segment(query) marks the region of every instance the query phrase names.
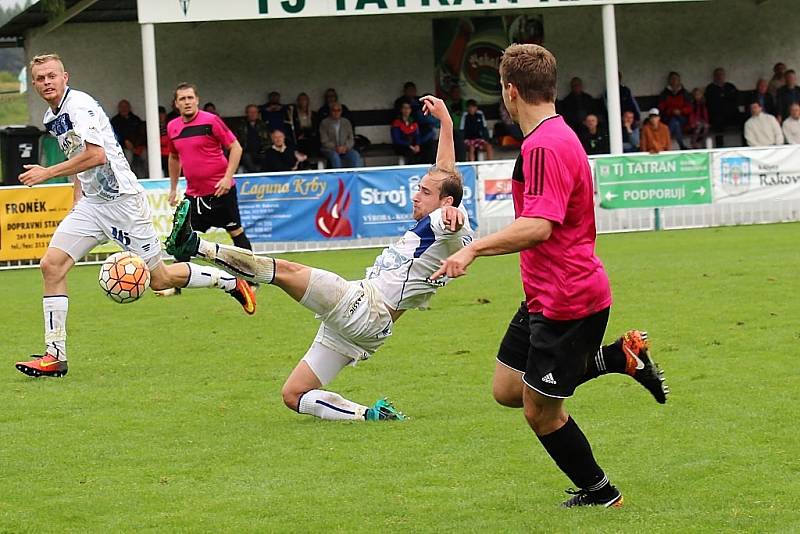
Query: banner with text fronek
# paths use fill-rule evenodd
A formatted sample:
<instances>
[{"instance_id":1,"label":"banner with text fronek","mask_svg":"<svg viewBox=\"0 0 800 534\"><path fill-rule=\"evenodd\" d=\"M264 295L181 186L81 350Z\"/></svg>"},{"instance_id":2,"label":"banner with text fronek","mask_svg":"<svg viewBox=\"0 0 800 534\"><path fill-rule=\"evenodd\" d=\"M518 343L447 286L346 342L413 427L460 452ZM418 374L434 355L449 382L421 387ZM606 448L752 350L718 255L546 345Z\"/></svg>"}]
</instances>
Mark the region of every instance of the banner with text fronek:
<instances>
[{"instance_id":1,"label":"banner with text fronek","mask_svg":"<svg viewBox=\"0 0 800 534\"><path fill-rule=\"evenodd\" d=\"M706 0L226 0L224 9L220 9L220 0L137 0L139 23L205 22L209 21L284 18L426 13L438 15L474 11L560 7L597 6L608 4L632 4L701 1Z\"/></svg>"},{"instance_id":2,"label":"banner with text fronek","mask_svg":"<svg viewBox=\"0 0 800 534\"><path fill-rule=\"evenodd\" d=\"M712 155L712 171L715 202L726 203L738 203L767 200L800 200L800 146L789 145L782 147L775 147L759 149L729 150L717 152Z\"/></svg>"}]
</instances>

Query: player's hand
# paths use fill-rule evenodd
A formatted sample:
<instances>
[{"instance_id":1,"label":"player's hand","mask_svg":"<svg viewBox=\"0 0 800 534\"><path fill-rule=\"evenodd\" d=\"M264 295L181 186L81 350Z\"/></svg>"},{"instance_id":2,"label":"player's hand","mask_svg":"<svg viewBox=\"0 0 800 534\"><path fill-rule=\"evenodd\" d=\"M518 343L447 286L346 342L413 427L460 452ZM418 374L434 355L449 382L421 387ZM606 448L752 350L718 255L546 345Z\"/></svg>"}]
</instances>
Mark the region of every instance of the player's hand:
<instances>
[{"instance_id":1,"label":"player's hand","mask_svg":"<svg viewBox=\"0 0 800 534\"><path fill-rule=\"evenodd\" d=\"M430 115L440 120L440 121L450 119L450 114L443 100L431 95L425 95L419 99L423 104L423 111L425 115Z\"/></svg>"},{"instance_id":2,"label":"player's hand","mask_svg":"<svg viewBox=\"0 0 800 534\"><path fill-rule=\"evenodd\" d=\"M446 206L442 208L441 216L442 214L442 221L446 228L453 232L460 230L464 224L464 215L462 211L455 207L451 206Z\"/></svg>"},{"instance_id":3,"label":"player's hand","mask_svg":"<svg viewBox=\"0 0 800 534\"><path fill-rule=\"evenodd\" d=\"M475 255L471 247L468 246L461 249L446 259L442 261L442 265L430 278L435 281L445 275L451 278L456 278L465 275L467 267L474 261Z\"/></svg>"},{"instance_id":4,"label":"player's hand","mask_svg":"<svg viewBox=\"0 0 800 534\"><path fill-rule=\"evenodd\" d=\"M218 197L222 196L228 193L232 187L232 178L228 177L223 177L216 185L216 189L214 195Z\"/></svg>"},{"instance_id":5,"label":"player's hand","mask_svg":"<svg viewBox=\"0 0 800 534\"><path fill-rule=\"evenodd\" d=\"M177 191L173 191L171 190L169 194L168 201L170 205L170 206L174 207L178 204L178 200Z\"/></svg>"},{"instance_id":6,"label":"player's hand","mask_svg":"<svg viewBox=\"0 0 800 534\"><path fill-rule=\"evenodd\" d=\"M23 184L30 187L41 183L51 178L48 169L39 165L34 165L28 164L22 166L27 171L19 175L18 179Z\"/></svg>"}]
</instances>

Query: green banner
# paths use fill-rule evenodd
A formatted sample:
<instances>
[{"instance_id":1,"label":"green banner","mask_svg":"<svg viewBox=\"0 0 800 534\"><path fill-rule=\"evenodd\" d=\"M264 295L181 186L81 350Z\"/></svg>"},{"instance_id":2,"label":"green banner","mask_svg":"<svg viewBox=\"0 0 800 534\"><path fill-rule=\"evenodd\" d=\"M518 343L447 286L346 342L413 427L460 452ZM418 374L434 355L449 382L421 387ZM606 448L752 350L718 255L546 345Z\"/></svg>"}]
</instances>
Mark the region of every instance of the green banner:
<instances>
[{"instance_id":1,"label":"green banner","mask_svg":"<svg viewBox=\"0 0 800 534\"><path fill-rule=\"evenodd\" d=\"M595 172L600 198L600 207L608 209L631 208L647 208L704 204L710 204L712 200L712 191L709 158L708 154L695 153L687 154L677 152L667 154L626 156L599 158L595 161Z\"/></svg>"}]
</instances>

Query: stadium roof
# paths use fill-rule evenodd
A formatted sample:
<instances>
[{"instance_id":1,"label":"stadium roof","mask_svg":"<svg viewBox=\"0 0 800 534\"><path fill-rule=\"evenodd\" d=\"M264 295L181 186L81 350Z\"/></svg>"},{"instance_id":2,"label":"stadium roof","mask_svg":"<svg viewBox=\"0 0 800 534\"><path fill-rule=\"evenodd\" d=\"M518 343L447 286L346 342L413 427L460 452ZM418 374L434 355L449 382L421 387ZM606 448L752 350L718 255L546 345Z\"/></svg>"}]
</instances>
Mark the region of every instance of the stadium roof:
<instances>
[{"instance_id":1,"label":"stadium roof","mask_svg":"<svg viewBox=\"0 0 800 534\"><path fill-rule=\"evenodd\" d=\"M73 16L69 18L69 22L83 23L137 21L137 0L65 0L65 15L76 12ZM40 2L36 2L8 22L0 28L0 38L23 38L27 31L46 25L50 20L50 16L44 10Z\"/></svg>"}]
</instances>

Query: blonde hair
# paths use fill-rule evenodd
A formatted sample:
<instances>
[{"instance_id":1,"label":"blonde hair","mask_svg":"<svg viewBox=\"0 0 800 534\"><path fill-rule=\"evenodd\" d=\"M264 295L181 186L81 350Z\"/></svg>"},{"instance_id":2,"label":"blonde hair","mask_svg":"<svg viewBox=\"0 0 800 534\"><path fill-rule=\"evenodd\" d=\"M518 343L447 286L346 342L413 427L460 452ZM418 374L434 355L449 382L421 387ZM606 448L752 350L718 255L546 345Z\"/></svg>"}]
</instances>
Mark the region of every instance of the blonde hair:
<instances>
[{"instance_id":1,"label":"blonde hair","mask_svg":"<svg viewBox=\"0 0 800 534\"><path fill-rule=\"evenodd\" d=\"M47 54L42 54L34 56L31 60L29 64L29 71L32 71L34 67L45 63L50 61L54 61L58 62L63 70L65 70L63 62L61 58L58 54L54 53Z\"/></svg>"}]
</instances>

